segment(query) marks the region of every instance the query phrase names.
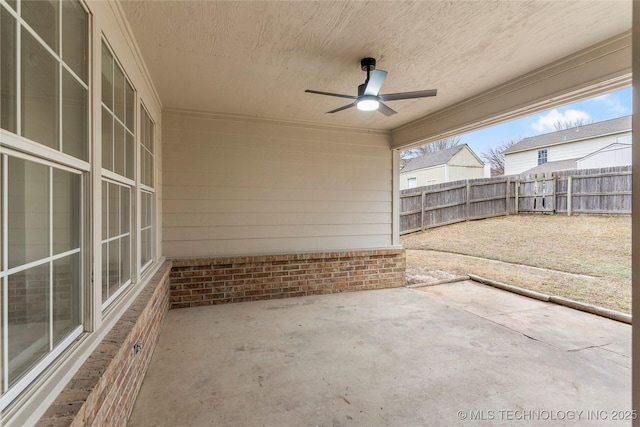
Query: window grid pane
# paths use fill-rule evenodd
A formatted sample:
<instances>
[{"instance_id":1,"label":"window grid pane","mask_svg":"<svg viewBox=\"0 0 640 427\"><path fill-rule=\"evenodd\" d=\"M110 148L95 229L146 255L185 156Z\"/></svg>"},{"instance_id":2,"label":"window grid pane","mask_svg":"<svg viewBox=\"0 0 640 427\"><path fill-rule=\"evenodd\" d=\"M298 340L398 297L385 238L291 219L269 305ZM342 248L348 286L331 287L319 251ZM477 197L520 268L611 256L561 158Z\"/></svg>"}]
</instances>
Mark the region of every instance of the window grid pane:
<instances>
[{"instance_id":1,"label":"window grid pane","mask_svg":"<svg viewBox=\"0 0 640 427\"><path fill-rule=\"evenodd\" d=\"M17 101L16 60L16 21L5 9L0 7L0 127L11 132L17 132L17 121L16 109Z\"/></svg>"},{"instance_id":2,"label":"window grid pane","mask_svg":"<svg viewBox=\"0 0 640 427\"><path fill-rule=\"evenodd\" d=\"M50 341L49 330L49 264L47 263L8 276L8 287L10 302L10 311L8 317L8 329L7 333L8 347L8 368L9 386L13 385L39 361L48 353Z\"/></svg>"},{"instance_id":3,"label":"window grid pane","mask_svg":"<svg viewBox=\"0 0 640 427\"><path fill-rule=\"evenodd\" d=\"M66 153L82 160L88 161L89 150L88 149L88 117L87 113L88 109L88 90L83 86L65 69L63 69L62 94L62 151Z\"/></svg>"},{"instance_id":4,"label":"window grid pane","mask_svg":"<svg viewBox=\"0 0 640 427\"><path fill-rule=\"evenodd\" d=\"M80 78L83 82L87 83L87 73L88 63L87 59L88 45L88 40L86 36L88 33L88 17L81 5L76 2L62 1L62 56L64 61Z\"/></svg>"},{"instance_id":5,"label":"window grid pane","mask_svg":"<svg viewBox=\"0 0 640 427\"><path fill-rule=\"evenodd\" d=\"M59 67L54 57L28 32L23 27L22 34L21 61L22 87L21 92L22 135L32 140L54 149L59 149L58 130L59 105L58 82Z\"/></svg>"},{"instance_id":6,"label":"window grid pane","mask_svg":"<svg viewBox=\"0 0 640 427\"><path fill-rule=\"evenodd\" d=\"M154 259L153 246L153 200L154 194L144 191L141 194L141 239L140 243L141 253L141 257L140 261L141 266L145 266L150 261Z\"/></svg>"},{"instance_id":7,"label":"window grid pane","mask_svg":"<svg viewBox=\"0 0 640 427\"><path fill-rule=\"evenodd\" d=\"M140 160L140 180L142 184L152 188L154 187L154 125L146 110L141 105L141 117Z\"/></svg>"},{"instance_id":8,"label":"window grid pane","mask_svg":"<svg viewBox=\"0 0 640 427\"><path fill-rule=\"evenodd\" d=\"M59 48L58 43L59 39L58 34L59 28L58 1L21 1L21 14L26 23L57 53L59 53Z\"/></svg>"}]
</instances>

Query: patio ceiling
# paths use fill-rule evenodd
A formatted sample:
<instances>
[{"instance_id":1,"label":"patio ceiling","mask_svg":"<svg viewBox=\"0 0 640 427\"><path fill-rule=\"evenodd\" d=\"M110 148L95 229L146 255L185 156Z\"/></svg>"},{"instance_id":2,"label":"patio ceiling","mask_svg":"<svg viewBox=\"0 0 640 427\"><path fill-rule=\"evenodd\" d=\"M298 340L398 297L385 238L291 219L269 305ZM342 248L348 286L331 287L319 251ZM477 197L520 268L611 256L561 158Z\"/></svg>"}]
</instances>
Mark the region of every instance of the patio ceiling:
<instances>
[{"instance_id":1,"label":"patio ceiling","mask_svg":"<svg viewBox=\"0 0 640 427\"><path fill-rule=\"evenodd\" d=\"M456 104L533 70L631 29L631 1L499 1L351 2L272 2L154 1L134 0L121 3L164 106L262 118L272 118L321 124L384 130L393 129ZM379 68L390 72L380 93L389 93L438 88L438 97L388 102L399 113L389 118L377 112L364 113L354 108L335 114L324 113L350 102L344 99L307 94L305 88L353 95L366 77L358 63L365 55L377 58Z\"/></svg>"}]
</instances>

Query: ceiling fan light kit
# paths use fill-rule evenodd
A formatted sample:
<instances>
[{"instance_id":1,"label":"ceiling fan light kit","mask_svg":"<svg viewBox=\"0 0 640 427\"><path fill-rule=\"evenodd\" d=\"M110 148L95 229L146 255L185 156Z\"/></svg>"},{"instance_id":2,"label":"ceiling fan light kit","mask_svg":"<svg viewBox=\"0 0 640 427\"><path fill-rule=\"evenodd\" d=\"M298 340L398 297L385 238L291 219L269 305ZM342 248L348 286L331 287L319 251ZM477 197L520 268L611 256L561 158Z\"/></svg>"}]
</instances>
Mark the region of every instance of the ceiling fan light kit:
<instances>
[{"instance_id":1,"label":"ceiling fan light kit","mask_svg":"<svg viewBox=\"0 0 640 427\"><path fill-rule=\"evenodd\" d=\"M355 106L362 111L372 111L377 110L388 116L396 114L396 112L381 101L391 101L436 96L437 90L428 90L387 94L379 94L380 89L387 75L386 71L379 70L375 69L376 59L368 57L361 60L361 69L367 72L367 78L364 83L358 86L358 95L354 96L313 90L307 90L304 92L336 97L346 98L356 100L352 103L327 112L328 113L335 113Z\"/></svg>"},{"instance_id":2,"label":"ceiling fan light kit","mask_svg":"<svg viewBox=\"0 0 640 427\"><path fill-rule=\"evenodd\" d=\"M377 110L379 106L379 102L376 96L368 95L364 95L358 98L357 104L357 108L362 111L370 111Z\"/></svg>"}]
</instances>

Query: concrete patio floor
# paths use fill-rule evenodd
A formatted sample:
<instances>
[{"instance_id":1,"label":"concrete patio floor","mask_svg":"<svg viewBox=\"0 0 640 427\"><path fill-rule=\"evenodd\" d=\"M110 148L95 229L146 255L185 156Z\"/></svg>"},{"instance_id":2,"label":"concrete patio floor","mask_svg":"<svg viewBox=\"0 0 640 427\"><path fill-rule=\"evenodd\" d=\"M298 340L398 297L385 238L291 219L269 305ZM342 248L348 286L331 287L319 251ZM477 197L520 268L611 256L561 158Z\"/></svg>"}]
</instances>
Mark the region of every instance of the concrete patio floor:
<instances>
[{"instance_id":1,"label":"concrete patio floor","mask_svg":"<svg viewBox=\"0 0 640 427\"><path fill-rule=\"evenodd\" d=\"M451 284L415 289L401 288L174 310L170 311L128 425L133 426L383 426L568 425L591 426L630 425L631 389L631 325L538 301L468 281Z\"/></svg>"}]
</instances>

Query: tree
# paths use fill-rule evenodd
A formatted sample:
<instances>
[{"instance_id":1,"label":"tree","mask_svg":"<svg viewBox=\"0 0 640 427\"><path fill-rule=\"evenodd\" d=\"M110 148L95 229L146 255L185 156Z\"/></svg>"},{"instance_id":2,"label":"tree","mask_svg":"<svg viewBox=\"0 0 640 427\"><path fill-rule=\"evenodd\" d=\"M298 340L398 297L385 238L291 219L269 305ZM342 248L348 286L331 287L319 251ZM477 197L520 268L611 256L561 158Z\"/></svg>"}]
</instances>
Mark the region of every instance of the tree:
<instances>
[{"instance_id":1,"label":"tree","mask_svg":"<svg viewBox=\"0 0 640 427\"><path fill-rule=\"evenodd\" d=\"M412 158L421 156L427 154L431 154L443 150L457 146L461 144L461 137L450 137L417 147L407 150L403 151L400 156L402 160L407 160Z\"/></svg>"},{"instance_id":2,"label":"tree","mask_svg":"<svg viewBox=\"0 0 640 427\"><path fill-rule=\"evenodd\" d=\"M504 170L505 162L504 153L508 148L521 141L522 138L515 139L510 139L501 143L501 144L494 148L493 147L489 147L481 154L481 158L490 165L491 169L491 175L493 176L504 175Z\"/></svg>"},{"instance_id":3,"label":"tree","mask_svg":"<svg viewBox=\"0 0 640 427\"><path fill-rule=\"evenodd\" d=\"M565 121L557 120L554 124L556 131L569 129L594 123L595 122L593 119L589 119L584 117L579 117L573 120L563 120Z\"/></svg>"}]
</instances>

